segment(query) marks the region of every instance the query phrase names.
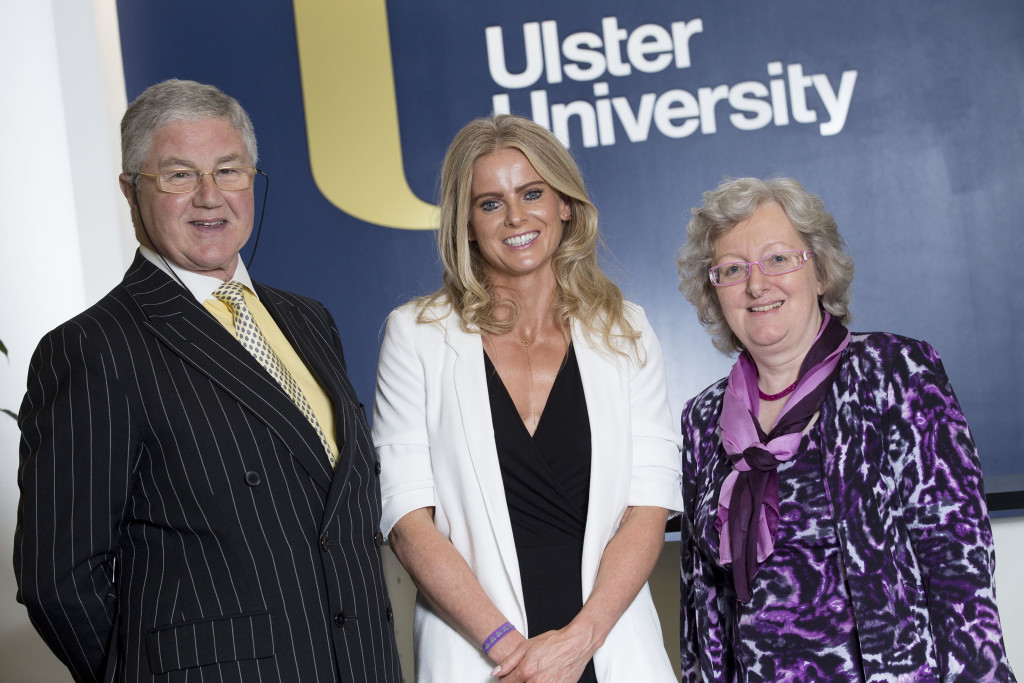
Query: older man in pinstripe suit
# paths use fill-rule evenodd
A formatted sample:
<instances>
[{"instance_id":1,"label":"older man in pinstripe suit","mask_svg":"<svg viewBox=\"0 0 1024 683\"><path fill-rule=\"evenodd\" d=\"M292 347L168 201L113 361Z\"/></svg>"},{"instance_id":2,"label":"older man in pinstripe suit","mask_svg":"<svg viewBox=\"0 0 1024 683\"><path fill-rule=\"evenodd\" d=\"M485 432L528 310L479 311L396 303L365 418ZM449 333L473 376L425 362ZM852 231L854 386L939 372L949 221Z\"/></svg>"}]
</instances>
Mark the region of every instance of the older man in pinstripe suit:
<instances>
[{"instance_id":1,"label":"older man in pinstripe suit","mask_svg":"<svg viewBox=\"0 0 1024 683\"><path fill-rule=\"evenodd\" d=\"M78 681L399 682L401 675L380 559L378 470L363 411L345 374L340 336L328 311L317 301L252 282L237 254L252 232L256 144L249 118L235 100L215 88L188 81L166 81L149 88L132 103L122 121L123 187L142 247L120 285L95 305L45 336L33 357L21 415L21 496L14 560L20 595L37 630ZM274 362L258 361L237 326L241 318L259 328L259 346Z\"/></svg>"}]
</instances>

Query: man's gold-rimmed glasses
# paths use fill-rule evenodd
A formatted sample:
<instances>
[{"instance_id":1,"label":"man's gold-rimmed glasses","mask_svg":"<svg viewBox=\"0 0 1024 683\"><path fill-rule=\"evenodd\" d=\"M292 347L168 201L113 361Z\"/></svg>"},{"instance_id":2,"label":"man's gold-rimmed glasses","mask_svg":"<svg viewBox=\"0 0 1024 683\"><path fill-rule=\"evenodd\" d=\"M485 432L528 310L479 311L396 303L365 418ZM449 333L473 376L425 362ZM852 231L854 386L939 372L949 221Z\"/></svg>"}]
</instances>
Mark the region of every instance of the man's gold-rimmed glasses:
<instances>
[{"instance_id":1,"label":"man's gold-rimmed glasses","mask_svg":"<svg viewBox=\"0 0 1024 683\"><path fill-rule=\"evenodd\" d=\"M240 166L238 167L223 167L208 171L187 168L169 169L155 174L138 172L138 175L146 176L155 178L158 190L165 193L180 194L189 193L198 189L204 175L210 175L218 188L224 191L238 191L251 189L256 170L253 166Z\"/></svg>"}]
</instances>

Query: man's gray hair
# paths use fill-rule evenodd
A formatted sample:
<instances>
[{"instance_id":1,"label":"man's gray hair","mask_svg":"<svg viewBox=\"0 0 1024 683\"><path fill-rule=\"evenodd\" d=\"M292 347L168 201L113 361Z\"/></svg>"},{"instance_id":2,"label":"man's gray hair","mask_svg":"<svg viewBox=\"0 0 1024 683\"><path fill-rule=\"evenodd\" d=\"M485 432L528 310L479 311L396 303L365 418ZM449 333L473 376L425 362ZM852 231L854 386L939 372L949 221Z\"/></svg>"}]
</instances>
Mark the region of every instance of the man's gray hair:
<instances>
[{"instance_id":1,"label":"man's gray hair","mask_svg":"<svg viewBox=\"0 0 1024 683\"><path fill-rule=\"evenodd\" d=\"M150 86L129 105L121 121L122 172L131 175L133 185L138 189L139 179L138 173L149 152L155 132L162 126L177 121L194 121L211 118L225 119L239 132L249 156L251 164L255 165L258 159L256 138L251 120L238 101L215 87L188 80L170 79Z\"/></svg>"}]
</instances>

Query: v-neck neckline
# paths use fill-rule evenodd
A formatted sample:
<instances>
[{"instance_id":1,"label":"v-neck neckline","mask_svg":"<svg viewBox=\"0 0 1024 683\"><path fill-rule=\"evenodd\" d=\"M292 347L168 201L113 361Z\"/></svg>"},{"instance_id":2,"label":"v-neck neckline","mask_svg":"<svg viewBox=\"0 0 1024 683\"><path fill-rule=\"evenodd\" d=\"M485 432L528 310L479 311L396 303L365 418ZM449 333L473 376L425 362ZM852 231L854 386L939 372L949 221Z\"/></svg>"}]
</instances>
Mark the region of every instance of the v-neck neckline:
<instances>
[{"instance_id":1,"label":"v-neck neckline","mask_svg":"<svg viewBox=\"0 0 1024 683\"><path fill-rule=\"evenodd\" d=\"M570 354L575 355L572 341L570 340L561 364L549 391L537 422L537 426L533 433L529 431L504 382L485 349L483 349L485 361L485 370L489 373L493 373L497 380L503 394L512 405L518 423L532 442L544 423L552 398L563 382L563 377L569 362Z\"/></svg>"}]
</instances>

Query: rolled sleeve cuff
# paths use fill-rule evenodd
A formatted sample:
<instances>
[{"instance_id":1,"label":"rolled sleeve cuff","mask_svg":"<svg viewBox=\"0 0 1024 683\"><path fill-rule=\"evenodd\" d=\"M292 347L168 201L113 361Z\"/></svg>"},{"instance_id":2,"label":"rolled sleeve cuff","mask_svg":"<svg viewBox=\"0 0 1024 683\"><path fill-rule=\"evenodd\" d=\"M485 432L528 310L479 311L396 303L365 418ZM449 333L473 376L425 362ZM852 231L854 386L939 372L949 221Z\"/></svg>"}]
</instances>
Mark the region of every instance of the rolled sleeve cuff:
<instances>
[{"instance_id":1,"label":"rolled sleeve cuff","mask_svg":"<svg viewBox=\"0 0 1024 683\"><path fill-rule=\"evenodd\" d=\"M628 502L629 506L648 506L661 507L670 511L670 517L682 511L681 477L679 457L679 446L676 441L657 438L634 439L634 460Z\"/></svg>"},{"instance_id":2,"label":"rolled sleeve cuff","mask_svg":"<svg viewBox=\"0 0 1024 683\"><path fill-rule=\"evenodd\" d=\"M430 467L429 449L421 446L405 445L390 445L377 448L382 467L381 476L382 510L380 528L386 539L397 522L408 513L421 508L431 507L435 505L435 494L433 477Z\"/></svg>"}]
</instances>

